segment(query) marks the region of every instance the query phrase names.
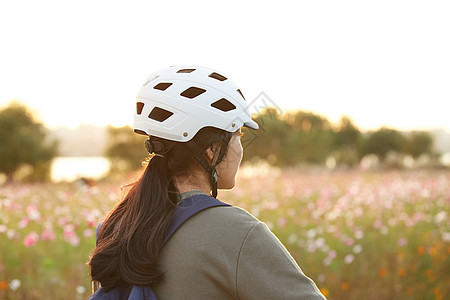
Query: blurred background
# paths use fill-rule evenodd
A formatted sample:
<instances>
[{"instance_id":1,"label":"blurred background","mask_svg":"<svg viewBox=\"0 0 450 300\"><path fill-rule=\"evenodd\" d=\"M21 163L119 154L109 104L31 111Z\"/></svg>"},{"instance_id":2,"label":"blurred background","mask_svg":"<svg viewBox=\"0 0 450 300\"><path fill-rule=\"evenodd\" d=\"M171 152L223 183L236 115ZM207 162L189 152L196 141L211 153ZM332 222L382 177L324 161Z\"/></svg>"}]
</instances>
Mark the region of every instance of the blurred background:
<instances>
[{"instance_id":1,"label":"blurred background","mask_svg":"<svg viewBox=\"0 0 450 300\"><path fill-rule=\"evenodd\" d=\"M121 186L138 178L145 155L142 136L133 134L131 128L136 92L149 74L166 66L191 64L211 67L230 77L240 86L261 129L257 131L244 130L244 157L235 190L219 192L220 198L246 209L268 224L326 296L331 299L443 299L450 296L450 231L448 211L450 206L450 120L448 113L450 71L450 4L445 1L248 1L215 3L210 1L173 1L169 3L150 1L76 1L20 1L0 2L0 299L85 299L90 293L89 269L84 265L95 244L93 233L97 223L121 198Z\"/></svg>"}]
</instances>

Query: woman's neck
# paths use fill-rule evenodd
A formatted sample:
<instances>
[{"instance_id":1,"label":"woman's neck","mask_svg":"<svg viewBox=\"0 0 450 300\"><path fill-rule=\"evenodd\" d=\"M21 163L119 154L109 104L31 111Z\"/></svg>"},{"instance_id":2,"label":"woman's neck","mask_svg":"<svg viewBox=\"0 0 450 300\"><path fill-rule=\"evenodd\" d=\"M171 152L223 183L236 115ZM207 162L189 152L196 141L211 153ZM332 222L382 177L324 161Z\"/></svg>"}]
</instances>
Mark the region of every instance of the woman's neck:
<instances>
[{"instance_id":1,"label":"woman's neck","mask_svg":"<svg viewBox=\"0 0 450 300\"><path fill-rule=\"evenodd\" d=\"M185 192L197 190L201 191L209 196L211 187L209 180L204 172L193 172L188 175L179 176L175 178L175 183L180 194Z\"/></svg>"}]
</instances>

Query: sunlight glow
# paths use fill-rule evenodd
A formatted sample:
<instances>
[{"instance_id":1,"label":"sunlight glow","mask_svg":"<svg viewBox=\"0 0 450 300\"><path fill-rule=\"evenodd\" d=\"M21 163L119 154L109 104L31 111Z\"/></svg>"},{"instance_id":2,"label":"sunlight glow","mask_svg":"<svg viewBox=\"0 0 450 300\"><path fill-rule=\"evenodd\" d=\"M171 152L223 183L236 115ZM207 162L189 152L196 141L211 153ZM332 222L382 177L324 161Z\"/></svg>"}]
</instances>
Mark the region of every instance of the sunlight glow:
<instances>
[{"instance_id":1,"label":"sunlight glow","mask_svg":"<svg viewBox=\"0 0 450 300\"><path fill-rule=\"evenodd\" d=\"M450 63L450 31L450 3L445 1L422 2L416 1L331 1L288 3L281 5L232 1L220 7L220 16L233 19L224 26L204 26L217 23L217 13L201 13L195 9L195 3L203 6L205 12L218 10L215 4L203 1L166 3L162 2L134 1L124 5L103 1L80 1L76 4L49 0L37 1L9 1L0 3L0 26L9 30L2 32L0 63L0 107L15 98L34 109L39 117L50 127L65 126L74 127L82 123L101 125L111 124L118 126L132 123L134 96L148 74L158 69L175 64L196 64L209 66L227 74L237 82L249 102L264 91L282 110L297 109L316 112L336 121L343 115L348 115L361 129L374 129L387 125L401 130L442 128L450 130L450 122L443 105L449 101ZM207 38L195 38L196 33ZM188 14L190 22L183 22Z\"/></svg>"}]
</instances>

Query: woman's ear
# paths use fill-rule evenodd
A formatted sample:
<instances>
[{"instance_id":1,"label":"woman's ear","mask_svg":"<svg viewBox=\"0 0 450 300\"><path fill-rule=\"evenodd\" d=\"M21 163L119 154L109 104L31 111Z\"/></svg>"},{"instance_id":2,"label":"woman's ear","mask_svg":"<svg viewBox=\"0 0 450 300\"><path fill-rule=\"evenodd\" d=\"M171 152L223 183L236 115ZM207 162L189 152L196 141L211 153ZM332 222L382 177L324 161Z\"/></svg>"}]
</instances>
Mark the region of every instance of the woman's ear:
<instances>
[{"instance_id":1,"label":"woman's ear","mask_svg":"<svg viewBox=\"0 0 450 300\"><path fill-rule=\"evenodd\" d=\"M213 161L214 157L214 152L211 146L209 147L205 150L206 159L207 158L210 163Z\"/></svg>"}]
</instances>

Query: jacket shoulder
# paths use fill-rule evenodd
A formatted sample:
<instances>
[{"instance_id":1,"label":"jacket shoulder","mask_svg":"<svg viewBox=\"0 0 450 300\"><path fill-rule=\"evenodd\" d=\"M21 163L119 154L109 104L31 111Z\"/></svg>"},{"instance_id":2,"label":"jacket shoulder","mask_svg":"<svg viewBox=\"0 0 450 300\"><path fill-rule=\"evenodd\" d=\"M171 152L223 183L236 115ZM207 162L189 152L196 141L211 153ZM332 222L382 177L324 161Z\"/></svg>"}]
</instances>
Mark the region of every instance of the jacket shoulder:
<instances>
[{"instance_id":1,"label":"jacket shoulder","mask_svg":"<svg viewBox=\"0 0 450 300\"><path fill-rule=\"evenodd\" d=\"M187 220L177 231L168 242L168 247L172 242L183 241L187 247L190 240L193 241L193 246L197 247L203 243L210 246L216 243L224 245L234 245L235 247L241 244L254 225L261 223L260 221L243 209L232 206L220 206L206 209Z\"/></svg>"}]
</instances>

